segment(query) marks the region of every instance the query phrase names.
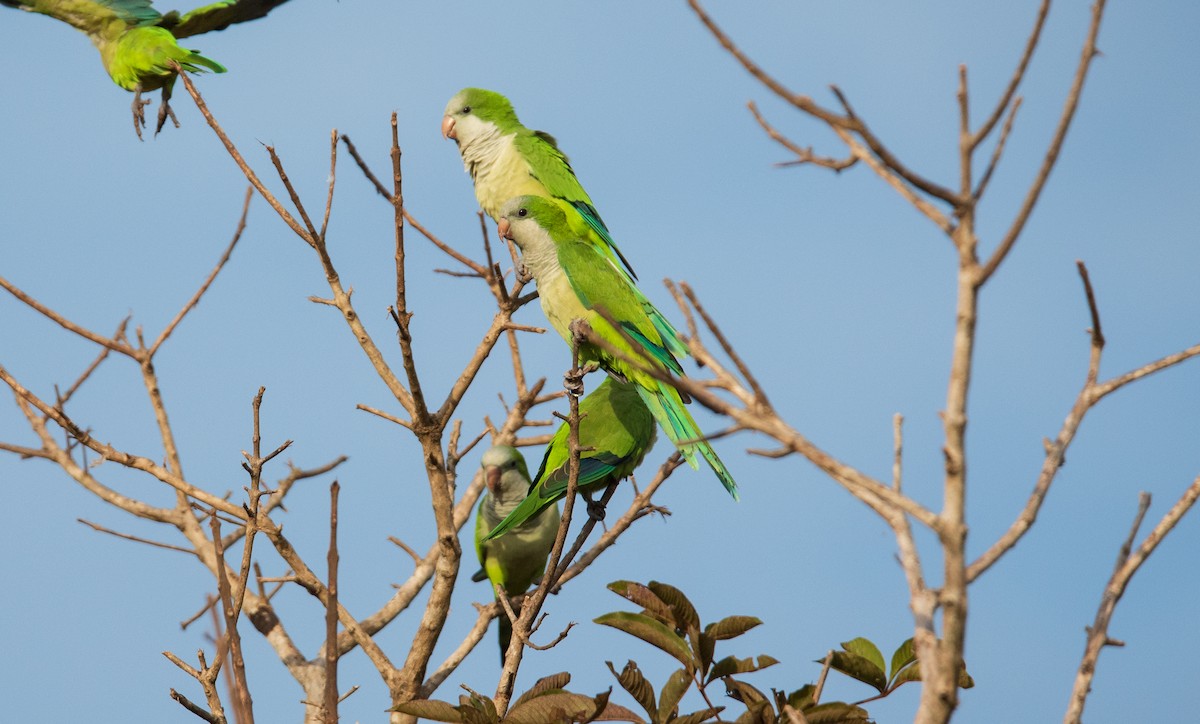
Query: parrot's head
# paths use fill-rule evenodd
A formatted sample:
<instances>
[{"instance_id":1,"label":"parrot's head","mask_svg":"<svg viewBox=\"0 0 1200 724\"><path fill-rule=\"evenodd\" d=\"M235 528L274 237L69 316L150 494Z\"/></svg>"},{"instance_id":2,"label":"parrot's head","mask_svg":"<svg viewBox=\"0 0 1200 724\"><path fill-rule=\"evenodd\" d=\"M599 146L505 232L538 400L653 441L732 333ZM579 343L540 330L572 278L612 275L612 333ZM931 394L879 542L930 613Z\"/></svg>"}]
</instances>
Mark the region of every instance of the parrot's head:
<instances>
[{"instance_id":1,"label":"parrot's head","mask_svg":"<svg viewBox=\"0 0 1200 724\"><path fill-rule=\"evenodd\" d=\"M453 97L445 108L441 128L443 137L453 139L461 146L469 145L474 139L491 131L507 131L520 124L508 98L496 92L478 88L465 88Z\"/></svg>"},{"instance_id":2,"label":"parrot's head","mask_svg":"<svg viewBox=\"0 0 1200 724\"><path fill-rule=\"evenodd\" d=\"M516 448L509 446L493 446L482 455L481 464L485 483L490 494L498 500L521 499L527 494L529 483L529 474L524 458Z\"/></svg>"},{"instance_id":3,"label":"parrot's head","mask_svg":"<svg viewBox=\"0 0 1200 724\"><path fill-rule=\"evenodd\" d=\"M566 203L555 199L539 196L527 195L510 199L501 207L498 230L501 237L512 241L526 254L553 249L556 237L564 237L570 233L568 213L578 214Z\"/></svg>"}]
</instances>

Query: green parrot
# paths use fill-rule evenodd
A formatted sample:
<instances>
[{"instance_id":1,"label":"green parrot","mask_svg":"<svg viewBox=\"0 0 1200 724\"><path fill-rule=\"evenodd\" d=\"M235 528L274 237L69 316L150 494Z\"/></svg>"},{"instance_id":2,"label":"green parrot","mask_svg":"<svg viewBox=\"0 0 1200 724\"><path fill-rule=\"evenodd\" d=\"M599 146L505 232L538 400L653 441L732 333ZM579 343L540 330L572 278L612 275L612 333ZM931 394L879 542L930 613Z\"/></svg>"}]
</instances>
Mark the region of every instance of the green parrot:
<instances>
[{"instance_id":1,"label":"green parrot","mask_svg":"<svg viewBox=\"0 0 1200 724\"><path fill-rule=\"evenodd\" d=\"M500 586L511 597L525 593L542 575L557 534L560 517L557 506L547 508L509 531L508 536L486 541L486 535L511 513L525 499L530 487L528 468L520 452L509 446L494 446L483 454L481 463L487 488L478 505L475 534L475 547L482 569L472 577L476 581L487 579ZM502 663L511 639L511 620L503 613L498 618L500 654Z\"/></svg>"},{"instance_id":2,"label":"green parrot","mask_svg":"<svg viewBox=\"0 0 1200 724\"><path fill-rule=\"evenodd\" d=\"M654 418L633 385L607 376L602 383L579 402L579 441L581 450L578 488L588 500L590 514L593 507L590 495L629 476L638 466L654 443L656 434ZM528 495L508 516L488 533L483 542L490 541L521 525L566 495L569 475L569 425L564 422L556 432L547 448Z\"/></svg>"},{"instance_id":3,"label":"green parrot","mask_svg":"<svg viewBox=\"0 0 1200 724\"><path fill-rule=\"evenodd\" d=\"M220 0L181 15L175 10L163 15L153 8L150 0L0 0L1 5L50 16L66 23L87 34L99 52L106 71L117 85L136 94L132 105L135 129L140 139L145 125L144 107L150 101L141 99L142 92L162 88L162 103L159 109L155 133L160 132L168 117L179 127L169 103L176 74L170 63L174 61L187 72L227 72L219 63L178 45L177 39L225 28L233 24L264 17L274 8L288 0Z\"/></svg>"},{"instance_id":4,"label":"green parrot","mask_svg":"<svg viewBox=\"0 0 1200 724\"><path fill-rule=\"evenodd\" d=\"M501 207L508 199L527 194L560 199L572 205L596 233L606 258L632 279L637 279L629 263L614 243L606 226L554 138L545 132L532 130L521 124L509 100L499 93L479 88L466 88L454 96L446 106L442 123L442 136L456 141L467 172L472 176L477 199L484 211L498 222Z\"/></svg>"},{"instance_id":5,"label":"green parrot","mask_svg":"<svg viewBox=\"0 0 1200 724\"><path fill-rule=\"evenodd\" d=\"M574 339L570 324L577 319L587 322L598 335L629 358L660 371L682 376L683 372L648 308L654 307L610 265L604 263L593 242L582 235L589 229L571 217L579 215L569 203L537 196L524 196L509 200L501 209L500 234L519 246L528 269L536 281L541 305L550 323L570 345ZM684 406L686 401L676 388L601 347L584 343L580 348L581 364L595 363L615 377L632 383L657 422L693 468L698 468L697 453L706 460L728 492L737 500L737 485ZM603 307L633 342L632 343L596 310Z\"/></svg>"},{"instance_id":6,"label":"green parrot","mask_svg":"<svg viewBox=\"0 0 1200 724\"><path fill-rule=\"evenodd\" d=\"M633 289L672 355L681 356L689 354L674 328L642 294L636 286L636 274L616 245L590 198L577 179L566 156L558 147L554 138L545 132L531 130L520 123L509 100L499 93L479 88L466 88L454 96L445 107L441 134L456 141L467 172L472 176L477 199L484 211L499 224L501 207L508 200L525 194L557 199L570 205L577 213L571 220L586 227L578 230L578 235L594 245L603 258L619 272Z\"/></svg>"}]
</instances>

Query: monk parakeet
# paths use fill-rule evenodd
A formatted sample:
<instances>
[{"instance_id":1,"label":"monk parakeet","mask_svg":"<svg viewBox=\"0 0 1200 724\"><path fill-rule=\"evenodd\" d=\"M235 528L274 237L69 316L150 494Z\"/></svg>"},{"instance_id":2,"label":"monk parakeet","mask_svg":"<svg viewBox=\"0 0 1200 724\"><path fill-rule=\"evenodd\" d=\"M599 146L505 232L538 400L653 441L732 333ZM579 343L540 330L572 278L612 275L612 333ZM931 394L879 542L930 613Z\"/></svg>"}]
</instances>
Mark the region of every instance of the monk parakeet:
<instances>
[{"instance_id":1,"label":"monk parakeet","mask_svg":"<svg viewBox=\"0 0 1200 724\"><path fill-rule=\"evenodd\" d=\"M509 597L525 593L542 575L557 533L560 517L557 506L547 508L509 531L507 535L491 540L485 540L486 535L511 513L525 499L530 487L529 473L521 452L510 446L494 446L485 452L481 461L487 490L478 504L475 534L475 548L483 570L472 578L477 581L487 580L500 585ZM511 638L511 620L502 612L498 618L501 662L506 654ZM513 610L519 613L519 606Z\"/></svg>"},{"instance_id":2,"label":"monk parakeet","mask_svg":"<svg viewBox=\"0 0 1200 724\"><path fill-rule=\"evenodd\" d=\"M536 196L523 196L510 200L502 207L499 228L501 235L514 241L521 250L527 268L536 280L541 306L551 324L569 344L573 344L572 321L582 319L609 344L642 365L680 376L684 374L653 316L658 312L637 290L600 256L593 241L583 237L590 229L571 218L579 215L568 203ZM581 363L595 363L614 376L632 383L659 425L693 467L698 468L697 453L703 456L729 493L737 500L736 482L709 443L704 440L678 389L596 345L585 343L580 346ZM630 339L632 343L596 310L603 307Z\"/></svg>"},{"instance_id":3,"label":"monk parakeet","mask_svg":"<svg viewBox=\"0 0 1200 724\"><path fill-rule=\"evenodd\" d=\"M571 217L573 223L580 224L579 237L595 245L598 252L629 284L647 311L670 353L680 357L688 354L687 348L679 341L677 332L636 287L636 275L614 242L607 228L553 137L545 132L530 130L520 123L508 99L499 93L477 88L466 88L454 96L446 106L442 127L443 136L456 141L466 169L473 179L476 196L483 210L499 223L501 206L508 200L524 194L558 199L570 205L578 214Z\"/></svg>"},{"instance_id":4,"label":"monk parakeet","mask_svg":"<svg viewBox=\"0 0 1200 724\"><path fill-rule=\"evenodd\" d=\"M118 86L136 94L132 105L135 129L139 138L145 125L144 106L150 101L141 99L141 92L162 89L162 103L158 113L156 132L160 131L168 117L178 125L168 101L177 75L170 64L172 60L189 72L226 72L222 65L191 50L179 47L177 39L225 28L233 24L264 17L274 8L288 0L221 0L180 15L176 10L163 15L152 7L151 0L0 0L0 4L56 18L87 34L100 53L106 71Z\"/></svg>"},{"instance_id":5,"label":"monk parakeet","mask_svg":"<svg viewBox=\"0 0 1200 724\"><path fill-rule=\"evenodd\" d=\"M633 385L607 376L602 383L579 402L579 415L580 470L578 480L579 490L590 500L590 494L628 477L641 462L654 443L655 435L655 421ZM484 538L485 542L503 535L510 530L521 525L566 495L569 475L569 425L564 422L558 429L547 448L528 495L509 515Z\"/></svg>"},{"instance_id":6,"label":"monk parakeet","mask_svg":"<svg viewBox=\"0 0 1200 724\"><path fill-rule=\"evenodd\" d=\"M526 194L556 198L571 204L595 232L604 256L631 279L637 279L631 267L613 241L607 228L553 136L541 131L531 130L520 123L509 100L499 93L479 88L466 88L454 96L445 107L441 134L456 141L466 169L473 179L476 197L485 212L498 222L501 207L509 199Z\"/></svg>"}]
</instances>

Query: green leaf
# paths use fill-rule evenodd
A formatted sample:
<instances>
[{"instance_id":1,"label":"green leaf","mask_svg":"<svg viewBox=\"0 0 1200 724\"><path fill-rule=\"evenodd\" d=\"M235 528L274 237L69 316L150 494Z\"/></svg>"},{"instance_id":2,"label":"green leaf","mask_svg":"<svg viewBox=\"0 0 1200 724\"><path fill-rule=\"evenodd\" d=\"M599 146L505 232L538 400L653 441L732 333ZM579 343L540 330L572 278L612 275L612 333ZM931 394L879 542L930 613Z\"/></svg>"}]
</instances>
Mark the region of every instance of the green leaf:
<instances>
[{"instance_id":1,"label":"green leaf","mask_svg":"<svg viewBox=\"0 0 1200 724\"><path fill-rule=\"evenodd\" d=\"M573 722L591 722L608 701L606 695L603 702L597 702L594 698L560 690L548 692L524 702L520 707L514 707L504 719L504 724L569 724Z\"/></svg>"},{"instance_id":2,"label":"green leaf","mask_svg":"<svg viewBox=\"0 0 1200 724\"><path fill-rule=\"evenodd\" d=\"M725 640L734 638L743 634L749 630L762 624L762 620L752 616L729 616L705 627L704 633L714 640Z\"/></svg>"},{"instance_id":3,"label":"green leaf","mask_svg":"<svg viewBox=\"0 0 1200 724\"><path fill-rule=\"evenodd\" d=\"M770 700L761 692L754 687L730 677L723 680L726 686L726 695L744 704L748 707L755 702L765 702L770 703Z\"/></svg>"},{"instance_id":4,"label":"green leaf","mask_svg":"<svg viewBox=\"0 0 1200 724\"><path fill-rule=\"evenodd\" d=\"M856 722L864 722L869 720L869 713L860 707L840 702L829 702L804 710L803 713L809 724L848 724Z\"/></svg>"},{"instance_id":5,"label":"green leaf","mask_svg":"<svg viewBox=\"0 0 1200 724\"><path fill-rule=\"evenodd\" d=\"M482 709L463 707L460 710L464 724L499 724L499 718L493 709L490 713Z\"/></svg>"},{"instance_id":6,"label":"green leaf","mask_svg":"<svg viewBox=\"0 0 1200 724\"><path fill-rule=\"evenodd\" d=\"M460 696L459 712L463 715L464 721L473 724L477 722L485 723L499 721L499 715L494 703L489 697L483 696L472 691L469 696Z\"/></svg>"},{"instance_id":7,"label":"green leaf","mask_svg":"<svg viewBox=\"0 0 1200 724\"><path fill-rule=\"evenodd\" d=\"M700 619L694 607L688 598L678 589L668 584L650 580L648 587L660 599L670 607L674 615L677 629L681 629L686 633L693 631L700 632Z\"/></svg>"},{"instance_id":8,"label":"green leaf","mask_svg":"<svg viewBox=\"0 0 1200 724\"><path fill-rule=\"evenodd\" d=\"M766 668L779 662L771 656L762 655L756 660L752 657L742 659L732 656L727 657L716 663L706 683L728 675L754 672Z\"/></svg>"},{"instance_id":9,"label":"green leaf","mask_svg":"<svg viewBox=\"0 0 1200 724\"><path fill-rule=\"evenodd\" d=\"M642 674L635 662L629 660L623 668L622 672L618 674L611 662L605 661L608 667L620 684L644 709L651 720L655 720L657 709L655 693L652 687Z\"/></svg>"},{"instance_id":10,"label":"green leaf","mask_svg":"<svg viewBox=\"0 0 1200 724\"><path fill-rule=\"evenodd\" d=\"M644 614L625 612L613 612L594 619L595 623L610 626L641 639L672 656L686 667L689 673L696 670L696 662L688 645L678 634L659 621Z\"/></svg>"},{"instance_id":11,"label":"green leaf","mask_svg":"<svg viewBox=\"0 0 1200 724\"><path fill-rule=\"evenodd\" d=\"M901 671L889 687L889 692L896 689L901 685L913 681L922 681L922 674L919 660ZM967 689L971 688L975 685L973 679L968 673L964 664L964 668L960 669L957 684L959 688Z\"/></svg>"},{"instance_id":12,"label":"green leaf","mask_svg":"<svg viewBox=\"0 0 1200 724\"><path fill-rule=\"evenodd\" d=\"M813 696L816 690L815 685L811 684L807 684L799 689L791 693L787 696L786 703L794 708L798 710L803 711L814 704Z\"/></svg>"},{"instance_id":13,"label":"green leaf","mask_svg":"<svg viewBox=\"0 0 1200 724\"><path fill-rule=\"evenodd\" d=\"M633 722L636 724L645 724L645 720L642 720L636 713L629 709L620 705L608 702L604 708L592 721L610 721Z\"/></svg>"},{"instance_id":14,"label":"green leaf","mask_svg":"<svg viewBox=\"0 0 1200 724\"><path fill-rule=\"evenodd\" d=\"M915 662L903 669L894 677L889 686L889 691L894 690L904 683L921 680L921 671L919 662Z\"/></svg>"},{"instance_id":15,"label":"green leaf","mask_svg":"<svg viewBox=\"0 0 1200 724\"><path fill-rule=\"evenodd\" d=\"M744 712L735 720L734 724L777 724L778 719L767 701L750 703Z\"/></svg>"},{"instance_id":16,"label":"green leaf","mask_svg":"<svg viewBox=\"0 0 1200 724\"><path fill-rule=\"evenodd\" d=\"M889 679L894 679L899 671L917 659L913 639L909 638L897 648L892 657Z\"/></svg>"},{"instance_id":17,"label":"green leaf","mask_svg":"<svg viewBox=\"0 0 1200 724\"><path fill-rule=\"evenodd\" d=\"M886 676L885 666L882 654L876 645L868 639L862 637L858 637L850 641L841 644L844 649L849 652L855 654L864 658L871 662L880 672L880 674Z\"/></svg>"},{"instance_id":18,"label":"green leaf","mask_svg":"<svg viewBox=\"0 0 1200 724\"><path fill-rule=\"evenodd\" d=\"M715 639L709 636L705 633L701 632L697 637L696 648L696 654L699 659L701 676L706 676L712 664L715 653Z\"/></svg>"},{"instance_id":19,"label":"green leaf","mask_svg":"<svg viewBox=\"0 0 1200 724\"><path fill-rule=\"evenodd\" d=\"M885 692L887 683L883 670L873 662L862 656L846 651L834 651L832 655L831 667L834 669L876 688L881 694ZM823 659L816 662L823 663Z\"/></svg>"},{"instance_id":20,"label":"green leaf","mask_svg":"<svg viewBox=\"0 0 1200 724\"><path fill-rule=\"evenodd\" d=\"M658 619L671 628L679 627L670 606L661 599L649 588L642 584L630 581L620 580L608 584L609 590L644 608L646 614Z\"/></svg>"},{"instance_id":21,"label":"green leaf","mask_svg":"<svg viewBox=\"0 0 1200 724\"><path fill-rule=\"evenodd\" d=\"M420 718L434 721L460 723L464 721L457 707L446 702L435 700L414 700L396 705L387 711L406 713Z\"/></svg>"},{"instance_id":22,"label":"green leaf","mask_svg":"<svg viewBox=\"0 0 1200 724\"><path fill-rule=\"evenodd\" d=\"M964 667L960 670L957 684L959 688L968 689L973 688L975 684L973 679L967 671L964 663Z\"/></svg>"},{"instance_id":23,"label":"green leaf","mask_svg":"<svg viewBox=\"0 0 1200 724\"><path fill-rule=\"evenodd\" d=\"M702 724L723 711L725 707L715 707L699 711L680 717L671 720L669 724Z\"/></svg>"},{"instance_id":24,"label":"green leaf","mask_svg":"<svg viewBox=\"0 0 1200 724\"><path fill-rule=\"evenodd\" d=\"M687 669L681 669L675 671L668 679L661 689L659 703L656 716L652 717L653 721L657 723L667 722L677 714L679 702L692 683L692 677Z\"/></svg>"},{"instance_id":25,"label":"green leaf","mask_svg":"<svg viewBox=\"0 0 1200 724\"><path fill-rule=\"evenodd\" d=\"M570 681L570 674L566 672L559 672L539 679L530 689L525 692L511 704L510 710L518 707L526 701L543 694L548 691L563 689Z\"/></svg>"},{"instance_id":26,"label":"green leaf","mask_svg":"<svg viewBox=\"0 0 1200 724\"><path fill-rule=\"evenodd\" d=\"M580 724L596 721L620 721L644 724L643 720L627 708L609 702L611 689L592 697L556 689L547 690L540 694L529 698L518 706L514 706L504 720L504 724L567 724L576 722Z\"/></svg>"}]
</instances>

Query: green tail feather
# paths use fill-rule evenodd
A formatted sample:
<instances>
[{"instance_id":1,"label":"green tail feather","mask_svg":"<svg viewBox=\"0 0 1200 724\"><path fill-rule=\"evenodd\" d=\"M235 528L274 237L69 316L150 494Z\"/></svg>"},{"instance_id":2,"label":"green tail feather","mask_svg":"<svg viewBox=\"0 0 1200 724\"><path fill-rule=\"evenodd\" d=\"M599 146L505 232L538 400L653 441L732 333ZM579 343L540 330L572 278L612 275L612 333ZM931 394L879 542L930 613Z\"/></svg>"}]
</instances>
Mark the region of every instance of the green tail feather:
<instances>
[{"instance_id":1,"label":"green tail feather","mask_svg":"<svg viewBox=\"0 0 1200 724\"><path fill-rule=\"evenodd\" d=\"M512 623L508 617L506 612L501 611L498 617L498 631L500 651L500 660L502 668L512 637ZM519 615L519 608L513 611Z\"/></svg>"},{"instance_id":2,"label":"green tail feather","mask_svg":"<svg viewBox=\"0 0 1200 724\"><path fill-rule=\"evenodd\" d=\"M228 72L226 68L220 64L199 54L193 50L190 54L181 64L188 72L203 72L205 68L215 73L223 73ZM204 68L198 67L203 66Z\"/></svg>"},{"instance_id":3,"label":"green tail feather","mask_svg":"<svg viewBox=\"0 0 1200 724\"><path fill-rule=\"evenodd\" d=\"M702 435L697 424L685 407L677 390L666 383L658 382L658 392L651 392L638 384L637 391L666 435L676 446L693 469L698 469L697 451L705 459L727 491L735 500L739 499L736 483L729 471L708 442L700 439Z\"/></svg>"}]
</instances>

